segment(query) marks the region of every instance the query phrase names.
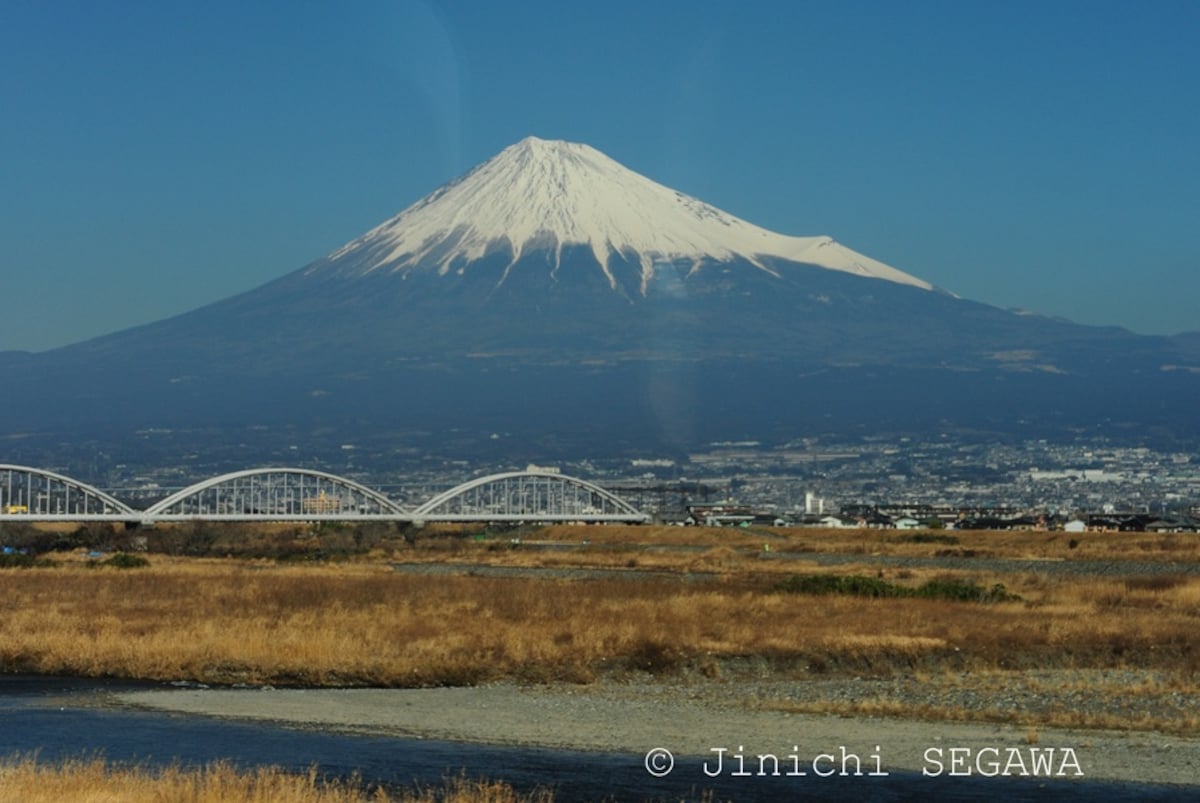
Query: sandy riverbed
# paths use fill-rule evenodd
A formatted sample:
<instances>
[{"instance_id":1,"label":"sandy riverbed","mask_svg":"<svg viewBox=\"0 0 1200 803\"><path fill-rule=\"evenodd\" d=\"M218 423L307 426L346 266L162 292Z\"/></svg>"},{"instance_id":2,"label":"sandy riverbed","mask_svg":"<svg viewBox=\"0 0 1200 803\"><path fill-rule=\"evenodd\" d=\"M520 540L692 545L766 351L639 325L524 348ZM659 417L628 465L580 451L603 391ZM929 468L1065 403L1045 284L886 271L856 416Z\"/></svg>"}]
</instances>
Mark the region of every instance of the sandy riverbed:
<instances>
[{"instance_id":1,"label":"sandy riverbed","mask_svg":"<svg viewBox=\"0 0 1200 803\"><path fill-rule=\"evenodd\" d=\"M298 726L455 741L549 747L642 755L655 748L668 748L675 756L715 758L712 748L727 748L725 762L742 746L755 771L759 752L787 756L795 752L811 773L813 758L827 752L835 757L835 763L823 759L818 767L840 766L840 747L861 757L865 772L874 769L877 754L884 771L934 771L951 772L951 748L971 748L966 765L975 770L977 756L982 755L984 770L997 754L1001 767L1012 758L1008 748L1016 748L1028 764L1031 748L1060 748L1052 764L1070 778L1077 774L1073 762L1062 767L1063 748L1071 748L1086 779L1149 783L1200 784L1200 739L1141 732L1038 730L1004 725L943 723L877 718L847 718L752 710L719 693L719 685L657 695L652 685L526 686L499 684L479 687L406 690L190 689L115 693L118 705L210 716L274 721Z\"/></svg>"}]
</instances>

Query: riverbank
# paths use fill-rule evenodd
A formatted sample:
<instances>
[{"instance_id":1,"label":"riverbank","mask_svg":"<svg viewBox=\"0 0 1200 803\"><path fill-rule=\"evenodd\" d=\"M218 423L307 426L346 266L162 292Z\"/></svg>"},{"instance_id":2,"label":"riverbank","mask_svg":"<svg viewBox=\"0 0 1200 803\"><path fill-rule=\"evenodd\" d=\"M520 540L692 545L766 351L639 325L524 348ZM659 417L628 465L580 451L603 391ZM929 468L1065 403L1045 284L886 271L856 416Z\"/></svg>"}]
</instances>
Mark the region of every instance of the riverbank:
<instances>
[{"instance_id":1,"label":"riverbank","mask_svg":"<svg viewBox=\"0 0 1200 803\"><path fill-rule=\"evenodd\" d=\"M350 732L461 743L589 751L580 756L618 755L626 783L638 785L651 775L642 763L649 750L665 747L678 757L675 774L702 785L704 760L758 762L758 754L776 755L789 769L820 776L834 757L856 755L864 771L907 773L908 780L968 771L990 791L990 774L1041 774L1068 781L1193 784L1200 775L1200 677L1193 637L1200 592L1195 556L1200 540L1189 538L1061 540L1059 534L820 534L780 531L734 533L676 528L559 528L540 543L449 534L415 536L389 552L342 562L191 558L153 554L147 567L123 569L85 563L3 570L7 615L0 624L0 670L44 675L144 679L193 686L159 691L120 690L97 695L104 705L287 724L310 737ZM485 771L506 781L503 760ZM662 770L666 754L656 754L649 769Z\"/></svg>"},{"instance_id":2,"label":"riverbank","mask_svg":"<svg viewBox=\"0 0 1200 803\"><path fill-rule=\"evenodd\" d=\"M1046 560L1041 568L994 571L977 558L936 556L945 543L885 543L886 548L925 549L927 566L884 566L881 556L858 554L833 569L811 559L805 534L771 534L773 549L754 553L721 544L693 552L690 544L662 544L654 533L638 542L527 553L504 544L449 540L411 549L411 559L441 555L445 560L286 564L275 562L152 556L148 567L124 569L86 564L3 570L6 615L0 622L0 672L195 681L212 684L341 687L471 686L497 682L586 683L620 673L720 673L726 664L754 656L766 662L777 679L910 676L1041 670L1147 671L1153 682L1137 690L1157 699L1164 691L1195 696L1198 661L1193 646L1200 577L1184 571L1151 576L1134 570L1142 566L1171 567L1160 562L1115 561L1104 575L1064 572L1079 562ZM1178 708L1166 705L1161 716L1135 727L1200 734L1200 717L1181 723ZM1108 722L1059 719L1052 724L1094 727Z\"/></svg>"},{"instance_id":3,"label":"riverbank","mask_svg":"<svg viewBox=\"0 0 1200 803\"><path fill-rule=\"evenodd\" d=\"M645 755L661 748L674 754L676 771L692 773L698 783L705 781L704 769L732 773L738 752L745 756L747 771L759 772L759 753L778 756L781 772L800 770L814 776L830 769L842 772L844 756L858 755L858 766L851 759L847 770L920 773L947 778L955 769L975 776L1036 774L1039 760L1053 779L1191 785L1200 777L1200 740L1156 733L1032 728L1007 724L937 722L869 716L848 717L784 712L751 706L742 687L722 682L675 683L637 682L531 686L503 683L474 687L423 689L183 689L117 692L110 696L115 705L216 717L268 721L306 728L473 743L512 745L628 754L640 773Z\"/></svg>"}]
</instances>

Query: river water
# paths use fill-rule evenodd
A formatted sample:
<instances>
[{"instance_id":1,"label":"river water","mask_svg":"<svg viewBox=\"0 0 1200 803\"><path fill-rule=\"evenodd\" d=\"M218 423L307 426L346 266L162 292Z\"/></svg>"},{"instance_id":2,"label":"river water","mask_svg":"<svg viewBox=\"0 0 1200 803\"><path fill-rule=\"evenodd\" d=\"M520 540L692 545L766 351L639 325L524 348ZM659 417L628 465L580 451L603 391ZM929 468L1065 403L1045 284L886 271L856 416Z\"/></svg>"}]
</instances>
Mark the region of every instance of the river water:
<instances>
[{"instance_id":1,"label":"river water","mask_svg":"<svg viewBox=\"0 0 1200 803\"><path fill-rule=\"evenodd\" d=\"M925 778L918 775L894 773L882 778L704 777L701 758L680 757L669 777L655 778L645 770L644 756L489 746L428 740L346 734L301 728L156 712L134 711L104 705L108 691L163 687L144 684L0 675L0 756L36 754L40 762L92 757L151 766L200 765L223 759L241 767L272 765L303 773L315 765L323 776L342 779L357 775L364 783L396 790L422 785L438 786L443 779L465 772L467 777L503 780L521 791L548 786L563 803L590 801L688 801L705 799L751 803L786 800L843 801L994 800L1017 801L1196 800L1197 788L1003 778Z\"/></svg>"}]
</instances>

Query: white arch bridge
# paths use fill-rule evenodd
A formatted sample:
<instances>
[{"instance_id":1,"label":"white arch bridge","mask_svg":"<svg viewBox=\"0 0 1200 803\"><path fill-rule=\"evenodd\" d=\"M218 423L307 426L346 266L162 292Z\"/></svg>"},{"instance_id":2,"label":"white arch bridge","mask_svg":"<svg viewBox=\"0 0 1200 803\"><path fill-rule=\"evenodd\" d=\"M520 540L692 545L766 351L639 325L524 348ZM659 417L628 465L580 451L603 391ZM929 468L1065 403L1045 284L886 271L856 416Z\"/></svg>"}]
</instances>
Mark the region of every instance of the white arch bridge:
<instances>
[{"instance_id":1,"label":"white arch bridge","mask_svg":"<svg viewBox=\"0 0 1200 803\"><path fill-rule=\"evenodd\" d=\"M481 477L456 486L411 509L368 487L337 475L303 468L260 468L229 473L196 483L138 510L100 489L61 474L25 466L0 464L0 521L108 521L148 523L178 521L336 521L465 522L647 522L650 517L602 487L575 477L544 471L507 472Z\"/></svg>"}]
</instances>

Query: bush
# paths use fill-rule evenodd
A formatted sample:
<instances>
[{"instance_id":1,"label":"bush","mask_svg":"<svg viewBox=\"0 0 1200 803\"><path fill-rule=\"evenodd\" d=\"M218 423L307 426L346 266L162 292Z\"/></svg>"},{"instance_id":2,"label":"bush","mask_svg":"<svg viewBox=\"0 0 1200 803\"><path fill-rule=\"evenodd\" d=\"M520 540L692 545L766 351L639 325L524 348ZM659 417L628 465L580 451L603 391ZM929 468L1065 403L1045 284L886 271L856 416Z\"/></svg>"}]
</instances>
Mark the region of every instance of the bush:
<instances>
[{"instance_id":1,"label":"bush","mask_svg":"<svg viewBox=\"0 0 1200 803\"><path fill-rule=\"evenodd\" d=\"M50 566L54 565L52 561L38 559L34 555L17 552L0 554L0 568L26 568Z\"/></svg>"},{"instance_id":2,"label":"bush","mask_svg":"<svg viewBox=\"0 0 1200 803\"><path fill-rule=\"evenodd\" d=\"M955 601L982 602L1003 602L1020 600L1019 596L1008 593L1003 584L995 584L989 589L969 582L953 581L929 581L917 588L913 596L929 599L945 599Z\"/></svg>"},{"instance_id":3,"label":"bush","mask_svg":"<svg viewBox=\"0 0 1200 803\"><path fill-rule=\"evenodd\" d=\"M955 545L959 544L959 538L953 535L930 533L916 533L908 535L896 539L900 542L924 544L940 544Z\"/></svg>"},{"instance_id":4,"label":"bush","mask_svg":"<svg viewBox=\"0 0 1200 803\"><path fill-rule=\"evenodd\" d=\"M144 557L127 553L117 553L102 563L105 566L110 566L121 569L142 568L150 566L150 561Z\"/></svg>"},{"instance_id":5,"label":"bush","mask_svg":"<svg viewBox=\"0 0 1200 803\"><path fill-rule=\"evenodd\" d=\"M915 589L890 583L880 579L857 575L822 575L793 576L782 581L775 586L775 590L790 593L817 594L838 594L874 598L896 598L900 597L988 603L1014 601L1019 601L1021 597L1009 593L1002 584L993 585L990 589L972 583L953 580L939 580L929 581Z\"/></svg>"},{"instance_id":6,"label":"bush","mask_svg":"<svg viewBox=\"0 0 1200 803\"><path fill-rule=\"evenodd\" d=\"M877 598L903 596L906 589L879 579L856 575L826 575L793 576L778 583L775 589L791 593L818 594L839 594Z\"/></svg>"}]
</instances>

